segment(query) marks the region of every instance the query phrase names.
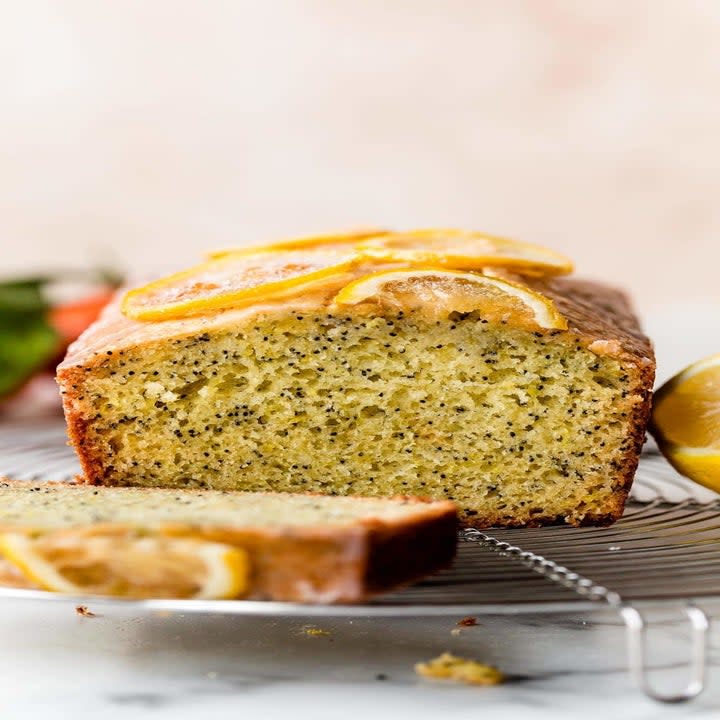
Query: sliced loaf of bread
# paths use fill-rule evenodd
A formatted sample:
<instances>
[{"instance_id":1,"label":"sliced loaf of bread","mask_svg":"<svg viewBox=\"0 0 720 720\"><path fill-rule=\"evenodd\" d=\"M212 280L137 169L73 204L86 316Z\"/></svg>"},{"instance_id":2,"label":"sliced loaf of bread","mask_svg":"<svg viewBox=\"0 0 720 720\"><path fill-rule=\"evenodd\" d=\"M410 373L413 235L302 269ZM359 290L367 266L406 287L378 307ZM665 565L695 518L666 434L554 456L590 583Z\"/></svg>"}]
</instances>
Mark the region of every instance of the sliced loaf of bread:
<instances>
[{"instance_id":1,"label":"sliced loaf of bread","mask_svg":"<svg viewBox=\"0 0 720 720\"><path fill-rule=\"evenodd\" d=\"M0 480L0 584L39 588L75 594L116 595L126 597L185 597L266 599L315 603L354 602L408 583L450 564L455 552L457 522L455 506L448 501L430 502L414 498L329 497L320 495L135 488L106 488L58 483L41 484Z\"/></svg>"}]
</instances>

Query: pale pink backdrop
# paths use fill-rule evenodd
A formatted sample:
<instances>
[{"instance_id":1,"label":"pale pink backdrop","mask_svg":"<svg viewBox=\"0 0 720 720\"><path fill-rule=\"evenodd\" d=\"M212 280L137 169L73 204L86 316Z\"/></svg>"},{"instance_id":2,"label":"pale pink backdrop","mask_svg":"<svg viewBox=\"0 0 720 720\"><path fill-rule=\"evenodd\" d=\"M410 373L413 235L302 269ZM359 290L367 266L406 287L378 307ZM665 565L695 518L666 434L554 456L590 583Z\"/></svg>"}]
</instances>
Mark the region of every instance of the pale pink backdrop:
<instances>
[{"instance_id":1,"label":"pale pink backdrop","mask_svg":"<svg viewBox=\"0 0 720 720\"><path fill-rule=\"evenodd\" d=\"M683 345L683 357L720 347L720 210L720 4L715 0L445 0L271 0L267 2L150 0L25 0L0 4L0 239L4 272L109 262L128 267L155 267L192 260L205 248L369 223L398 227L458 224L546 243L577 258L578 270L631 288L660 345ZM688 327L695 328L681 344L675 338Z\"/></svg>"}]
</instances>

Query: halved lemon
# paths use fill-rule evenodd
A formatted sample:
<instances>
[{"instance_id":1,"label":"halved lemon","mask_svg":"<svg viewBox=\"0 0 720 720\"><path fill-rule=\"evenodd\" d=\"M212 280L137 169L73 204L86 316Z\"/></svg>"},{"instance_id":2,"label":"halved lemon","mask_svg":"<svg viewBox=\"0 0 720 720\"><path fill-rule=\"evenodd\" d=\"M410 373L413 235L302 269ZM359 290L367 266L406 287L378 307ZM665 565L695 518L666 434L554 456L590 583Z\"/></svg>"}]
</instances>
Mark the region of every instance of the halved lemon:
<instances>
[{"instance_id":1,"label":"halved lemon","mask_svg":"<svg viewBox=\"0 0 720 720\"><path fill-rule=\"evenodd\" d=\"M409 232L388 234L358 242L357 249L360 254L372 259L388 262L400 262L418 265L464 269L481 269L485 267L499 266L509 268L520 274L537 275L553 275L570 273L573 268L572 262L565 256L543 247L477 232L449 229L423 229Z\"/></svg>"},{"instance_id":2,"label":"halved lemon","mask_svg":"<svg viewBox=\"0 0 720 720\"><path fill-rule=\"evenodd\" d=\"M651 431L656 438L660 449L678 471L699 483L720 492L720 353L691 365L672 378L655 393L652 416Z\"/></svg>"},{"instance_id":3,"label":"halved lemon","mask_svg":"<svg viewBox=\"0 0 720 720\"><path fill-rule=\"evenodd\" d=\"M352 250L337 251L325 248L291 251L273 251L248 255L229 255L205 262L192 268L155 281L127 293L122 302L122 312L134 320L162 320L206 313L284 298L336 283L342 284L350 279L348 271L358 259Z\"/></svg>"},{"instance_id":4,"label":"halved lemon","mask_svg":"<svg viewBox=\"0 0 720 720\"><path fill-rule=\"evenodd\" d=\"M406 311L418 310L435 316L459 312L482 311L484 319L547 329L567 329L567 322L550 299L518 283L477 273L435 268L411 268L376 272L361 278L349 284L338 293L334 301L338 305L355 305L365 302L374 302L391 306Z\"/></svg>"},{"instance_id":5,"label":"halved lemon","mask_svg":"<svg viewBox=\"0 0 720 720\"><path fill-rule=\"evenodd\" d=\"M209 252L207 256L210 260L234 255L246 255L278 250L299 250L322 247L329 248L345 248L352 247L361 240L386 234L390 231L378 228L359 228L354 230L310 236L304 236L277 241L266 245L231 248L227 248Z\"/></svg>"},{"instance_id":6,"label":"halved lemon","mask_svg":"<svg viewBox=\"0 0 720 720\"><path fill-rule=\"evenodd\" d=\"M220 599L240 597L247 590L249 573L248 557L246 551L233 546L196 539L136 535L127 533L121 535L89 536L83 533L66 531L36 536L17 532L0 534L0 553L32 583L41 589L75 595L88 594L138 598L162 597Z\"/></svg>"}]
</instances>

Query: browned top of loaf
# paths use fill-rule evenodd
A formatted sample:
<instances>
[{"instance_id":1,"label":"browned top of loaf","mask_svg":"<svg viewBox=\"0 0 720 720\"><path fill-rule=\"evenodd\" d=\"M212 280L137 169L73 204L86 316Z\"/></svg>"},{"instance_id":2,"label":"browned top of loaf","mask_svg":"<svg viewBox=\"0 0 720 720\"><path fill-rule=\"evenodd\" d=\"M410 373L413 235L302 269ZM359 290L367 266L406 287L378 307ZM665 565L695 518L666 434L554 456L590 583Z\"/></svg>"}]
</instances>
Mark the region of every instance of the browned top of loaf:
<instances>
[{"instance_id":1,"label":"browned top of loaf","mask_svg":"<svg viewBox=\"0 0 720 720\"><path fill-rule=\"evenodd\" d=\"M642 365L654 365L654 353L651 341L644 335L627 294L621 290L595 281L562 278L541 282L527 283L551 298L568 321L569 328L587 342L588 348L595 353L620 358L634 359Z\"/></svg>"},{"instance_id":2,"label":"browned top of loaf","mask_svg":"<svg viewBox=\"0 0 720 720\"><path fill-rule=\"evenodd\" d=\"M263 303L243 308L222 311L207 315L154 322L141 322L125 317L119 310L121 294L105 310L102 315L70 348L58 371L100 362L108 352L133 348L160 341L198 334L225 327L239 327L252 324L258 316L282 315L289 312L304 313L327 311L335 291L318 292L280 301ZM652 345L641 330L626 293L598 282L561 278L546 280L532 280L515 278L552 298L568 321L570 332L578 337L586 347L597 354L633 361L640 366L654 365ZM343 308L342 312L346 317L354 312L353 308Z\"/></svg>"}]
</instances>

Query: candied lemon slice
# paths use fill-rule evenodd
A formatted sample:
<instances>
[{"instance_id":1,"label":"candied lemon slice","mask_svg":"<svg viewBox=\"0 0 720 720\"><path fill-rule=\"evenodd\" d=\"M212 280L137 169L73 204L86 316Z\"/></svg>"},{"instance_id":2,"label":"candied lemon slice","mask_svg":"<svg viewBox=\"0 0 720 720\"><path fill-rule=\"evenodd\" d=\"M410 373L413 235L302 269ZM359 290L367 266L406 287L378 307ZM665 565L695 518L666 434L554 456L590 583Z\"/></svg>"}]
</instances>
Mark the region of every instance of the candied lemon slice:
<instances>
[{"instance_id":1,"label":"candied lemon slice","mask_svg":"<svg viewBox=\"0 0 720 720\"><path fill-rule=\"evenodd\" d=\"M399 233L393 233L358 242L357 251L368 258L389 262L393 261L419 265L465 269L480 269L493 266L508 267L520 274L539 275L553 275L571 273L574 265L568 258L544 247L482 233L452 229L425 229Z\"/></svg>"},{"instance_id":2,"label":"candied lemon slice","mask_svg":"<svg viewBox=\"0 0 720 720\"><path fill-rule=\"evenodd\" d=\"M185 271L174 274L128 292L122 300L122 312L134 320L163 320L207 313L254 303L284 298L322 287L349 280L348 271L358 259L352 250L336 251L325 248L315 250L275 251L245 255L231 255L208 261Z\"/></svg>"},{"instance_id":3,"label":"candied lemon slice","mask_svg":"<svg viewBox=\"0 0 720 720\"><path fill-rule=\"evenodd\" d=\"M319 247L345 249L352 247L363 239L385 235L389 231L378 228L359 228L354 230L310 236L303 236L274 242L266 245L228 248L212 251L207 254L207 258L214 259L235 255L246 255L279 250L300 250Z\"/></svg>"},{"instance_id":4,"label":"candied lemon slice","mask_svg":"<svg viewBox=\"0 0 720 720\"><path fill-rule=\"evenodd\" d=\"M132 535L88 536L79 532L66 531L35 536L23 533L0 533L0 553L30 581L41 589L74 595L89 594L137 598L161 597L219 599L240 597L247 590L249 571L248 557L246 551L233 546L196 539Z\"/></svg>"},{"instance_id":5,"label":"candied lemon slice","mask_svg":"<svg viewBox=\"0 0 720 720\"><path fill-rule=\"evenodd\" d=\"M499 278L485 276L478 273L431 268L387 270L370 274L351 283L341 290L335 298L336 305L354 305L365 302L380 302L407 311L419 310L434 315L461 312L481 311L484 317L490 320L550 329L567 329L567 322L550 299L520 284Z\"/></svg>"},{"instance_id":6,"label":"candied lemon slice","mask_svg":"<svg viewBox=\"0 0 720 720\"><path fill-rule=\"evenodd\" d=\"M672 378L655 393L652 416L651 429L661 450L678 471L699 483L720 492L720 353L691 365Z\"/></svg>"}]
</instances>

